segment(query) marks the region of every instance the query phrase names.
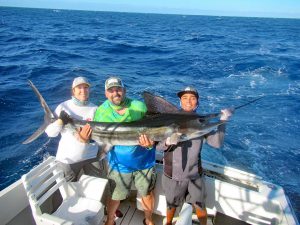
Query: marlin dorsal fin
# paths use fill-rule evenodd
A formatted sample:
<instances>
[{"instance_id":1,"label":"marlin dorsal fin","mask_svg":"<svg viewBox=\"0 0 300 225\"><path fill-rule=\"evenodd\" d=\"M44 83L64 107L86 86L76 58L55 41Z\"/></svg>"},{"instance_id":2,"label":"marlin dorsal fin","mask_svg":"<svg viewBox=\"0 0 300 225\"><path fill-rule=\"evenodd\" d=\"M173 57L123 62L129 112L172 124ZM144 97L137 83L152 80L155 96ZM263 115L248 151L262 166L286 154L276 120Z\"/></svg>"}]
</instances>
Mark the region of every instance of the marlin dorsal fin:
<instances>
[{"instance_id":1,"label":"marlin dorsal fin","mask_svg":"<svg viewBox=\"0 0 300 225\"><path fill-rule=\"evenodd\" d=\"M179 111L179 110L176 106L159 96L157 96L149 92L145 91L143 93L143 97L149 114L166 113L175 113Z\"/></svg>"}]
</instances>

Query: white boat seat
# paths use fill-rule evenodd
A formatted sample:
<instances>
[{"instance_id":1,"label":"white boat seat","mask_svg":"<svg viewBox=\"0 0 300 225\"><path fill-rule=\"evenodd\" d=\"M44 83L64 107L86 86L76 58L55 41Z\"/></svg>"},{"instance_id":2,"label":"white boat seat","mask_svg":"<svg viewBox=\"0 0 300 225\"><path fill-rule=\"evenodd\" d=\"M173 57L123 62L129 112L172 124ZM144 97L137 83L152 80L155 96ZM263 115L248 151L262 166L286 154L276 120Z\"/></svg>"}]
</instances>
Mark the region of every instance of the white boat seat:
<instances>
[{"instance_id":1,"label":"white boat seat","mask_svg":"<svg viewBox=\"0 0 300 225\"><path fill-rule=\"evenodd\" d=\"M100 224L104 215L104 206L101 201L106 186L108 181L105 179L84 175L83 174L78 182L67 182L63 174L63 170L60 166L60 163L52 156L26 174L21 177L28 197L34 219L35 219L36 224L50 225L58 224L71 225L69 224L78 225L93 225ZM59 191L62 197L62 202L56 210L52 214L44 212L41 206L58 191Z\"/></svg>"},{"instance_id":2,"label":"white boat seat","mask_svg":"<svg viewBox=\"0 0 300 225\"><path fill-rule=\"evenodd\" d=\"M104 215L97 213L102 211L102 206L103 205L99 204L99 201L83 198L78 198L73 196L68 199L68 201L63 201L61 205L59 207L52 215L63 219L67 221L76 221L73 223L77 225L86 224L100 224L96 222L101 220L103 216ZM67 213L64 212L69 212Z\"/></svg>"}]
</instances>

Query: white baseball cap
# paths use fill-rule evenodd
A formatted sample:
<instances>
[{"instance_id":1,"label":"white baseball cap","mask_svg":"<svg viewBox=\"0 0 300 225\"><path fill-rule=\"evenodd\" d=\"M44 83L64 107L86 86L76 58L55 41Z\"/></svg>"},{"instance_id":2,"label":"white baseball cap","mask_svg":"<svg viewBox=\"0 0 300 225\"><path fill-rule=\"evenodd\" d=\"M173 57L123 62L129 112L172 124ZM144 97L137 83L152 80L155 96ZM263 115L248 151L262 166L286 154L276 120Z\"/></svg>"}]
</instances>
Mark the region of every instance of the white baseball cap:
<instances>
[{"instance_id":1,"label":"white baseball cap","mask_svg":"<svg viewBox=\"0 0 300 225\"><path fill-rule=\"evenodd\" d=\"M78 77L73 80L72 89L77 86L81 84L87 84L90 88L90 84L87 78L83 77Z\"/></svg>"}]
</instances>

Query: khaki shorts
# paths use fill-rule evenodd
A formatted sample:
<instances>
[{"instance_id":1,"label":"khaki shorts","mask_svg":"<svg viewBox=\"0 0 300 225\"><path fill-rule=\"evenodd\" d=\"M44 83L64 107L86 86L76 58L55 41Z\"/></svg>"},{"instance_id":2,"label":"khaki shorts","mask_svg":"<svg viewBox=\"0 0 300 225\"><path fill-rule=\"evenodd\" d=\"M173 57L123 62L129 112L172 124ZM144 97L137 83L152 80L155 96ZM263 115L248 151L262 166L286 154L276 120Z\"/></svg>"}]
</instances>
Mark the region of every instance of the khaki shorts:
<instances>
[{"instance_id":1,"label":"khaki shorts","mask_svg":"<svg viewBox=\"0 0 300 225\"><path fill-rule=\"evenodd\" d=\"M155 170L152 166L152 168L137 171L130 173L121 173L117 171L113 170L110 170L108 176L110 187L112 194L111 198L114 200L123 200L127 198L131 189L132 184L134 184L137 190L142 197L144 197L148 195L154 188L156 180L156 175Z\"/></svg>"}]
</instances>

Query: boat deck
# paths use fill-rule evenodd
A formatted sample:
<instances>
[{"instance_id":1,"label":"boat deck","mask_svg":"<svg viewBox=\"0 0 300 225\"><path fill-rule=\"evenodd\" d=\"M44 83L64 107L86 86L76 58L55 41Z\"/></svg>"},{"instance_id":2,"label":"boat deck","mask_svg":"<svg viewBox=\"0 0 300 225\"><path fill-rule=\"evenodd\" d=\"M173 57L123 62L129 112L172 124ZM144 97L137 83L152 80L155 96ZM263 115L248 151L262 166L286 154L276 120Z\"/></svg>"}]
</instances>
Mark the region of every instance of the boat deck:
<instances>
[{"instance_id":1,"label":"boat deck","mask_svg":"<svg viewBox=\"0 0 300 225\"><path fill-rule=\"evenodd\" d=\"M116 221L116 225L142 225L143 223L144 216L144 212L136 208L136 200L135 196L131 196L126 200L121 202L119 209L125 215L121 218L116 218L115 223ZM161 225L165 224L165 217L155 214L153 214L153 220L155 224L156 225ZM193 215L193 225L197 225L201 224L197 220L195 215ZM208 225L213 225L213 224L210 217L207 224ZM176 222L176 214L173 222L174 225ZM105 221L105 217L103 220L103 225Z\"/></svg>"},{"instance_id":2,"label":"boat deck","mask_svg":"<svg viewBox=\"0 0 300 225\"><path fill-rule=\"evenodd\" d=\"M143 225L144 214L143 211L137 209L136 204L136 200L132 198L130 198L126 200L121 202L121 204L119 208L122 212L124 216L121 218L116 218L115 223L116 221L116 225ZM21 213L20 217L16 218L8 223L6 224L9 225L20 225L22 224L33 225L35 224L31 214L31 210L29 206ZM165 224L165 217L155 214L153 214L153 220L155 224L156 225L161 225ZM198 225L200 224L196 219L195 215L193 215L193 225ZM207 225L214 225L211 219L213 218L209 218ZM104 225L106 218L107 217L104 217L101 225ZM173 224L177 223L176 222L176 216L173 221ZM0 224L2 224L1 221Z\"/></svg>"},{"instance_id":3,"label":"boat deck","mask_svg":"<svg viewBox=\"0 0 300 225\"><path fill-rule=\"evenodd\" d=\"M136 204L136 202L129 199L130 200L123 201L120 206L119 209L125 215L121 218L117 218L116 221L116 225L136 225L143 224L144 215L143 211L137 209ZM163 221L164 217L157 215L153 215L153 219L155 224L158 225L163 225Z\"/></svg>"}]
</instances>

